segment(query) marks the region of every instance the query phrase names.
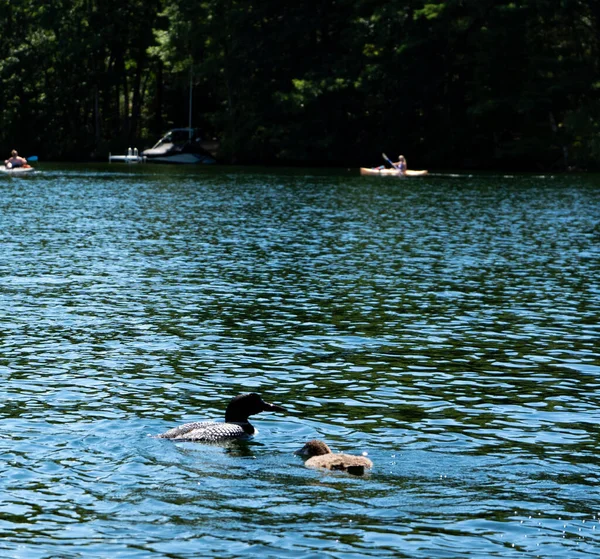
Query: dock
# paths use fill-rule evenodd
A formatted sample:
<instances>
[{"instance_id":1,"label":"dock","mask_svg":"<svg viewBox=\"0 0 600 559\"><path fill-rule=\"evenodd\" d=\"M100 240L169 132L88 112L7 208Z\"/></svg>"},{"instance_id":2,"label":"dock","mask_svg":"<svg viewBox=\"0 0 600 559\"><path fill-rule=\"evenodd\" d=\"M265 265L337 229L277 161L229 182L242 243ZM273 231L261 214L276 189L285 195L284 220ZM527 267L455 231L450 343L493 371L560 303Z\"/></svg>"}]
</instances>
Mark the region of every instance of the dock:
<instances>
[{"instance_id":1,"label":"dock","mask_svg":"<svg viewBox=\"0 0 600 559\"><path fill-rule=\"evenodd\" d=\"M138 148L129 148L127 155L113 155L109 152L108 159L109 164L114 161L121 162L130 163L128 164L137 163L142 163L146 161L146 157L139 155Z\"/></svg>"}]
</instances>

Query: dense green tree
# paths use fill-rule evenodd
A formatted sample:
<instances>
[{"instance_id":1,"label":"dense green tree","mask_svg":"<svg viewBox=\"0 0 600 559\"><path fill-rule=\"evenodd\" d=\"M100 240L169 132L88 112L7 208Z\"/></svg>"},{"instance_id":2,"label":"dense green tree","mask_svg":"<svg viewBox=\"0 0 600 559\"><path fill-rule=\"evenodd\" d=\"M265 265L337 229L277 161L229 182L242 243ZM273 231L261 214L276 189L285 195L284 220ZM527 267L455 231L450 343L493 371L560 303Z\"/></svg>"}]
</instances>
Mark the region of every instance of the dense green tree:
<instances>
[{"instance_id":1,"label":"dense green tree","mask_svg":"<svg viewBox=\"0 0 600 559\"><path fill-rule=\"evenodd\" d=\"M220 139L220 157L223 162L362 165L379 163L382 150L394 156L401 151L420 166L548 168L597 167L600 160L599 100L600 5L592 0L394 0L384 3L367 0L311 0L291 6L268 0L258 3L247 0L129 0L67 0L11 2L0 0L0 149L19 148L22 153L35 153L54 159L105 157L107 152L148 145L169 128L188 124L191 92L193 100L192 124Z\"/></svg>"}]
</instances>

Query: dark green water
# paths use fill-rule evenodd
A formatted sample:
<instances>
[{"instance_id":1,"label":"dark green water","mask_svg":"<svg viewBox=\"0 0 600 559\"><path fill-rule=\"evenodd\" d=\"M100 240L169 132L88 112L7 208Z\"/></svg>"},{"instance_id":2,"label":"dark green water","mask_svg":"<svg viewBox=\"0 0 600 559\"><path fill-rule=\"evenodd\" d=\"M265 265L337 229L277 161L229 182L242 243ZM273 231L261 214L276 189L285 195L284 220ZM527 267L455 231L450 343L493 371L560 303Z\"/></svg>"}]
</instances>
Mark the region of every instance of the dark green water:
<instances>
[{"instance_id":1,"label":"dark green water","mask_svg":"<svg viewBox=\"0 0 600 559\"><path fill-rule=\"evenodd\" d=\"M0 448L0 557L5 558L124 558L271 557L560 558L600 556L600 286L600 176L433 176L412 180L360 177L350 172L170 168L114 165L43 167L30 177L0 177L0 374L2 393ZM229 398L249 390L288 408L289 414L262 414L252 421L260 432L253 441L226 446L178 444L148 436L190 420L221 419ZM366 479L307 470L293 452L311 438L322 438L336 451L367 453L376 466Z\"/></svg>"}]
</instances>

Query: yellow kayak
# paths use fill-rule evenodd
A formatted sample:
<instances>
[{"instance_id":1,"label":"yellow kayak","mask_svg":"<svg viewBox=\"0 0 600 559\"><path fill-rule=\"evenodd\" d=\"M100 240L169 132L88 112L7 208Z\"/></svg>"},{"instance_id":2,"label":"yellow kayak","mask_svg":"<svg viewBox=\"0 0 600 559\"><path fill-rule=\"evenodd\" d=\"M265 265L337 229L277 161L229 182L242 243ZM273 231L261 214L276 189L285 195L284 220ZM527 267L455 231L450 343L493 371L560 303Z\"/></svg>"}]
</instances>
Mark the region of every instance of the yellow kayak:
<instances>
[{"instance_id":1,"label":"yellow kayak","mask_svg":"<svg viewBox=\"0 0 600 559\"><path fill-rule=\"evenodd\" d=\"M428 174L428 170L406 170L404 174L401 175L396 169L391 169L386 168L382 169L378 168L360 168L360 175L375 176L375 175L384 176L410 177L423 176Z\"/></svg>"},{"instance_id":2,"label":"yellow kayak","mask_svg":"<svg viewBox=\"0 0 600 559\"><path fill-rule=\"evenodd\" d=\"M17 167L8 167L3 164L0 168L0 172L8 174L20 174L34 171L36 169L29 165L25 165Z\"/></svg>"}]
</instances>

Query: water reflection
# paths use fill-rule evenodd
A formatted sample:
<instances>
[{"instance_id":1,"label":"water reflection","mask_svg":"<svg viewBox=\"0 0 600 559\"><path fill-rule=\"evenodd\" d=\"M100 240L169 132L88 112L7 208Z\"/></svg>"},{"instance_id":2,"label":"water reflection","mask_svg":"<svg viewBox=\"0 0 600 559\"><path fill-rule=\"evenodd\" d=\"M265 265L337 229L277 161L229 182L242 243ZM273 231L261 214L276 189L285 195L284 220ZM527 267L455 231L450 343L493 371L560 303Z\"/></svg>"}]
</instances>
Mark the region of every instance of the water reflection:
<instances>
[{"instance_id":1,"label":"water reflection","mask_svg":"<svg viewBox=\"0 0 600 559\"><path fill-rule=\"evenodd\" d=\"M593 556L598 546L597 451L599 435L598 284L598 188L585 177L433 177L408 183L328 173L169 171L150 166L49 169L21 182L1 182L0 316L2 320L0 366L5 396L2 402L0 544L1 555L56 556L197 557L250 555L431 556ZM227 445L176 444L150 437L176 424L205 419L221 420L230 397L253 390L289 409L285 416L260 415L253 422L260 434L250 443ZM368 452L376 467L366 480L307 470L292 452L315 436L348 453Z\"/></svg>"}]
</instances>

